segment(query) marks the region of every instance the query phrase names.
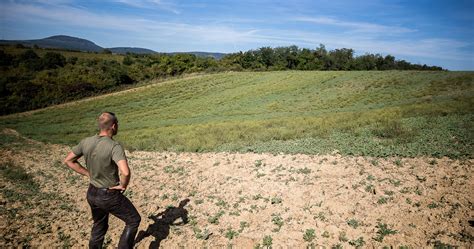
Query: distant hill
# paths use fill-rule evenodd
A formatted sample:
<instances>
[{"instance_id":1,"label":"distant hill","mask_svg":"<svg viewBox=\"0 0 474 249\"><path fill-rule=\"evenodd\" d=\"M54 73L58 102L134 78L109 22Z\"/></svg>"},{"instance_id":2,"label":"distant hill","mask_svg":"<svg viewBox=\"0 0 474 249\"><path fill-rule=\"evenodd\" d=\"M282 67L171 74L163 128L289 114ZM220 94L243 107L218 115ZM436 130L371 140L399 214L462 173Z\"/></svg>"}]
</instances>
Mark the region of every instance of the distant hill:
<instances>
[{"instance_id":1,"label":"distant hill","mask_svg":"<svg viewBox=\"0 0 474 249\"><path fill-rule=\"evenodd\" d=\"M141 54L152 54L157 53L157 52L150 49L134 47L115 47L113 48L109 48L107 49L113 52L111 53L122 54L130 53Z\"/></svg>"},{"instance_id":2,"label":"distant hill","mask_svg":"<svg viewBox=\"0 0 474 249\"><path fill-rule=\"evenodd\" d=\"M193 51L189 52L177 52L167 53L170 54L192 54L197 56L198 57L211 57L219 60L219 59L223 58L226 54L225 53L211 52L204 52L196 51Z\"/></svg>"},{"instance_id":3,"label":"distant hill","mask_svg":"<svg viewBox=\"0 0 474 249\"><path fill-rule=\"evenodd\" d=\"M80 38L62 35L56 35L58 36L53 36L41 39L31 40L0 40L0 44L21 44L30 47L36 45L42 48L54 48L71 50L75 50L91 52L98 52L103 51L103 48L88 40Z\"/></svg>"},{"instance_id":4,"label":"distant hill","mask_svg":"<svg viewBox=\"0 0 474 249\"><path fill-rule=\"evenodd\" d=\"M145 48L133 47L121 47L105 48L100 46L91 41L85 39L63 35L57 35L41 39L25 40L0 40L0 44L21 44L28 47L31 47L35 45L42 48L52 48L61 49L82 51L87 52L101 52L105 49L112 51L112 53L121 54L131 53L140 54L153 54L159 52L149 49ZM167 54L178 54L182 53L193 54L199 57L211 57L216 59L220 59L226 54L222 53L208 52L195 51L191 52L180 52L164 53Z\"/></svg>"}]
</instances>

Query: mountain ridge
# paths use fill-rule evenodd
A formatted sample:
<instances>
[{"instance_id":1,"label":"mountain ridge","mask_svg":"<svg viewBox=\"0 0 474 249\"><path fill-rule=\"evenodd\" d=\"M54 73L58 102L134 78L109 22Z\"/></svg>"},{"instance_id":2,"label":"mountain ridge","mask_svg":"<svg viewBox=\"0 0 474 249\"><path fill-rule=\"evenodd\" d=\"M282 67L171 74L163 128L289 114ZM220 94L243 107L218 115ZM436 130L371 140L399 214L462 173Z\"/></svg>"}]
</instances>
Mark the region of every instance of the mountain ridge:
<instances>
[{"instance_id":1,"label":"mountain ridge","mask_svg":"<svg viewBox=\"0 0 474 249\"><path fill-rule=\"evenodd\" d=\"M102 52L107 49L113 53L120 54L134 53L137 54L153 54L158 53L175 55L173 54L191 54L195 55L199 57L213 57L211 58L219 59L223 57L226 53L212 52L197 51L187 52L158 52L147 48L135 47L114 47L108 48L102 47L93 42L89 40L77 37L70 36L64 35L56 35L40 39L20 40L0 40L0 44L20 44L24 46L30 47L37 46L41 48L50 48L72 50L76 50L86 52Z\"/></svg>"}]
</instances>

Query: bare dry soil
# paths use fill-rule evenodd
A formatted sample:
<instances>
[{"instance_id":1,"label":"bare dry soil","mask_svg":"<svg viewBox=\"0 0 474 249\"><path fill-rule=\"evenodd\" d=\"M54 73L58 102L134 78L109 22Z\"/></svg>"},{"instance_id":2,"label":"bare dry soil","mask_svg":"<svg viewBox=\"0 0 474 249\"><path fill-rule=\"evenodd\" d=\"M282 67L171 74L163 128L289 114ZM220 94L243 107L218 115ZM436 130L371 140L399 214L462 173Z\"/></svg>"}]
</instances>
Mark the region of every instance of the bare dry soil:
<instances>
[{"instance_id":1,"label":"bare dry soil","mask_svg":"<svg viewBox=\"0 0 474 249\"><path fill-rule=\"evenodd\" d=\"M144 248L160 246L164 248L189 247L226 247L249 248L269 246L276 248L304 248L308 246L378 247L393 246L424 247L438 245L451 245L469 248L474 246L474 205L473 159L455 160L447 158L376 158L340 156L336 151L330 155L300 155L237 153L184 153L127 151L132 171L132 181L126 194L136 206L142 216L137 247ZM88 181L70 170L61 162L70 148L61 145L45 144L22 138L12 130L4 130L2 135L13 135L24 141L0 147L0 163L9 167L23 167L32 178L37 189L33 189L9 178L7 173L0 176L0 232L0 247L29 245L33 247L87 247L92 221L85 197ZM124 224L111 216L109 232L106 237L106 246L115 247Z\"/></svg>"}]
</instances>

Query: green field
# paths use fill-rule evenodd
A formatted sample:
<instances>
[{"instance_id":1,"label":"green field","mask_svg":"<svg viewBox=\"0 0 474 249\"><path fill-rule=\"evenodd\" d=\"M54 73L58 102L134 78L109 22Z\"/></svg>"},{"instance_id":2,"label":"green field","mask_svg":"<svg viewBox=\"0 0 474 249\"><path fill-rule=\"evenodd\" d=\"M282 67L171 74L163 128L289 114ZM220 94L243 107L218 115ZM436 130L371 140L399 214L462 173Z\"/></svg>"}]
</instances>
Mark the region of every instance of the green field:
<instances>
[{"instance_id":1,"label":"green field","mask_svg":"<svg viewBox=\"0 0 474 249\"><path fill-rule=\"evenodd\" d=\"M101 111L111 111L118 114L120 125L119 135L115 138L131 150L212 151L241 151L322 154L337 150L344 155L390 156L447 156L455 158L473 158L474 73L469 72L373 71L280 71L276 72L248 72L222 73L175 80L112 95L79 102L69 105L52 107L24 115L20 114L0 117L0 128L13 128L25 136L50 143L75 144L82 138L96 133L95 119Z\"/></svg>"}]
</instances>

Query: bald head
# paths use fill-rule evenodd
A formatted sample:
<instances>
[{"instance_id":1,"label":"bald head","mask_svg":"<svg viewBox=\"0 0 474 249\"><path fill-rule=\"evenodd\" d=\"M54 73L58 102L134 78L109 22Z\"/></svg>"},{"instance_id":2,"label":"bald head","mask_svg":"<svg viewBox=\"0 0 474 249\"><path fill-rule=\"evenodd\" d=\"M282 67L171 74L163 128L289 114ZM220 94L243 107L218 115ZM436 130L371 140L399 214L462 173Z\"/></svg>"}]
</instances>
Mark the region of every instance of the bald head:
<instances>
[{"instance_id":1,"label":"bald head","mask_svg":"<svg viewBox=\"0 0 474 249\"><path fill-rule=\"evenodd\" d=\"M113 126L113 125L118 123L118 119L116 117L114 113L110 112L102 112L98 119L98 126L101 131L105 131L110 130Z\"/></svg>"}]
</instances>

